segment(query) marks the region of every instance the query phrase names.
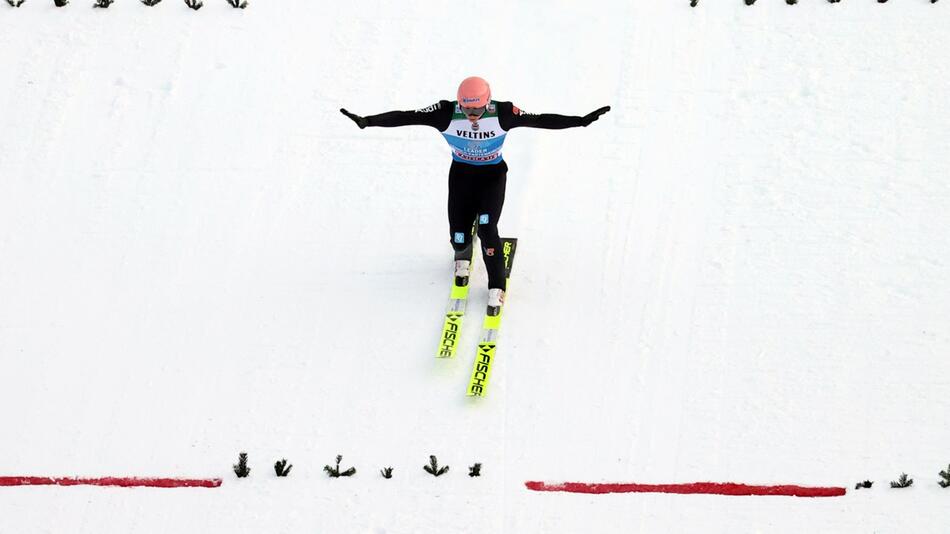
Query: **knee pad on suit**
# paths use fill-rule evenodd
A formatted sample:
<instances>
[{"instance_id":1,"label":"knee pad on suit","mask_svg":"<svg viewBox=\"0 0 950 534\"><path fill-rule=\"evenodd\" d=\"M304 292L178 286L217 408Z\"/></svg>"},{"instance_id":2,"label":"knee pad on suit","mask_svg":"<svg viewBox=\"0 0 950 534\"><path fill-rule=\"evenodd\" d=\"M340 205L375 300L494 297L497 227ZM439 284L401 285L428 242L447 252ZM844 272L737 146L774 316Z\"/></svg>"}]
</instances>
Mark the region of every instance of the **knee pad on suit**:
<instances>
[{"instance_id":1,"label":"knee pad on suit","mask_svg":"<svg viewBox=\"0 0 950 534\"><path fill-rule=\"evenodd\" d=\"M470 241L467 243L456 243L453 239L452 246L455 252L455 260L466 259L470 259L472 256L472 242Z\"/></svg>"}]
</instances>

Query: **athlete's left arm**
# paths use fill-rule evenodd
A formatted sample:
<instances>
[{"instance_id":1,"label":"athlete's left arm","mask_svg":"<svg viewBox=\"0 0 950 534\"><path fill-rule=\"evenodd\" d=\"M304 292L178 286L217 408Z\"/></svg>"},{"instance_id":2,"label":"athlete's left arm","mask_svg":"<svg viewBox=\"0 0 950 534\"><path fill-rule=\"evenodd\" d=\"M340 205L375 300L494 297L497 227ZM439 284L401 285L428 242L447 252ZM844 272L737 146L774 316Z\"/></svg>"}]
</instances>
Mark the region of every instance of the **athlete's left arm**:
<instances>
[{"instance_id":1,"label":"athlete's left arm","mask_svg":"<svg viewBox=\"0 0 950 534\"><path fill-rule=\"evenodd\" d=\"M499 124L505 131L518 127L528 127L548 129L562 129L589 125L610 110L610 105L600 108L584 116L569 116L554 114L529 114L518 108L510 102L498 102L498 109Z\"/></svg>"}]
</instances>

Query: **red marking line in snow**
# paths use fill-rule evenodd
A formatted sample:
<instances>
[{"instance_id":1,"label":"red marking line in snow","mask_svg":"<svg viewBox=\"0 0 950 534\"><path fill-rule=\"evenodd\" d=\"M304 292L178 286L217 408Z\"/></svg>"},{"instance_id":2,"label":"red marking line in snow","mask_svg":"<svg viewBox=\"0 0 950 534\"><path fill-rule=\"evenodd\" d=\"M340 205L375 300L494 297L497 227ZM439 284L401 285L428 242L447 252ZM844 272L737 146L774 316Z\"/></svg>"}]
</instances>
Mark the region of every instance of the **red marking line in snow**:
<instances>
[{"instance_id":1,"label":"red marking line in snow","mask_svg":"<svg viewBox=\"0 0 950 534\"><path fill-rule=\"evenodd\" d=\"M806 487L791 485L757 486L733 483L719 483L705 482L678 484L597 483L579 483L575 482L553 483L530 481L524 484L529 489L535 491L580 493L587 494L630 493L711 494L715 495L746 496L760 495L765 496L826 497L844 496L847 491L842 487Z\"/></svg>"},{"instance_id":2,"label":"red marking line in snow","mask_svg":"<svg viewBox=\"0 0 950 534\"><path fill-rule=\"evenodd\" d=\"M69 486L89 485L94 486L141 487L174 488L194 487L215 488L221 485L222 479L191 479L157 478L113 477L91 478L55 477L7 476L9 477L0 477L0 487L7 486L21 486L44 485Z\"/></svg>"}]
</instances>

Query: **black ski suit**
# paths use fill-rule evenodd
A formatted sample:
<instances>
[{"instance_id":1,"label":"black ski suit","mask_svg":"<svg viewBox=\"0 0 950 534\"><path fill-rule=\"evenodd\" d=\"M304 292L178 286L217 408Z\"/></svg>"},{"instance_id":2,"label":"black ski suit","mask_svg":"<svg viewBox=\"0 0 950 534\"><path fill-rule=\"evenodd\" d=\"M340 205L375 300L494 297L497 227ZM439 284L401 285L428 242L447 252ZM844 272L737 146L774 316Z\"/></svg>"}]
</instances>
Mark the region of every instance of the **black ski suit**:
<instances>
[{"instance_id":1,"label":"black ski suit","mask_svg":"<svg viewBox=\"0 0 950 534\"><path fill-rule=\"evenodd\" d=\"M504 205L507 166L501 156L501 146L507 131L519 127L561 129L588 125L605 111L599 110L585 117L550 114L527 114L508 102L491 102L486 113L473 123L462 114L456 101L443 100L433 105L416 111L393 111L365 117L362 126L396 127L410 125L427 125L439 130L453 148L453 161L449 170L448 199L448 211L450 238L457 259L470 259L472 255L471 234L473 223L477 223L477 230L488 275L488 287L506 289L506 280L500 239L497 225Z\"/></svg>"}]
</instances>

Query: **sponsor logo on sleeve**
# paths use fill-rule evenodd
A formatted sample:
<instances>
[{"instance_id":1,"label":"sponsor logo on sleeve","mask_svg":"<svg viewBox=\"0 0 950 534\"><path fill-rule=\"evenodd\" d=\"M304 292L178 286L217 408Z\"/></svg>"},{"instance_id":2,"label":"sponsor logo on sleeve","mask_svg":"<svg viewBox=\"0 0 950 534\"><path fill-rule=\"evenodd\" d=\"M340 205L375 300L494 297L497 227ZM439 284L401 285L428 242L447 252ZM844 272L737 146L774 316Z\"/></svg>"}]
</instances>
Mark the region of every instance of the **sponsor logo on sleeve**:
<instances>
[{"instance_id":1,"label":"sponsor logo on sleeve","mask_svg":"<svg viewBox=\"0 0 950 534\"><path fill-rule=\"evenodd\" d=\"M427 107L416 110L417 112L424 113L432 112L441 108L441 103L436 103Z\"/></svg>"}]
</instances>

